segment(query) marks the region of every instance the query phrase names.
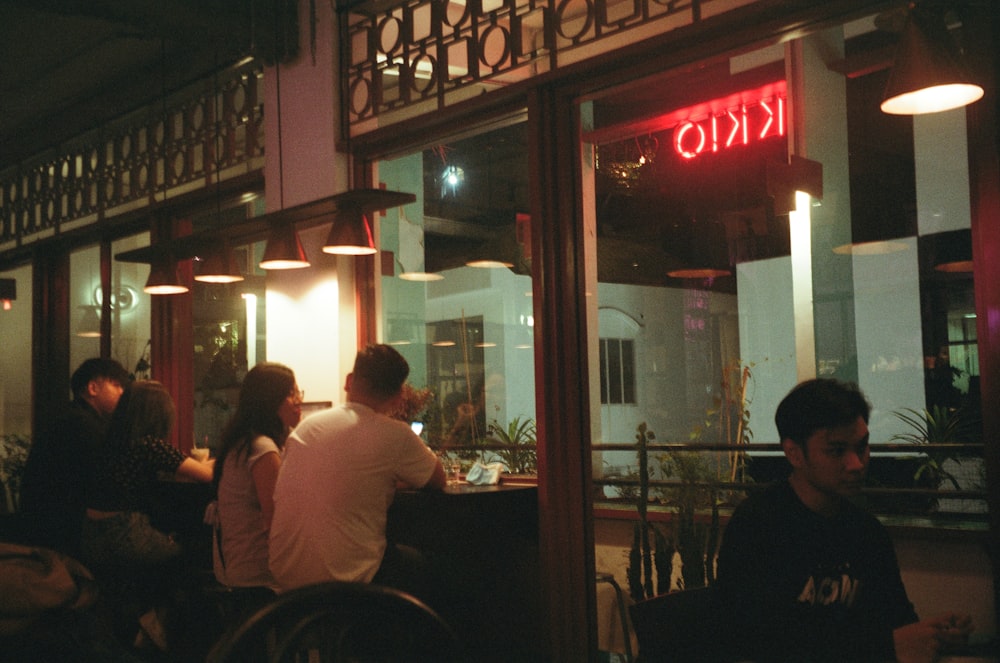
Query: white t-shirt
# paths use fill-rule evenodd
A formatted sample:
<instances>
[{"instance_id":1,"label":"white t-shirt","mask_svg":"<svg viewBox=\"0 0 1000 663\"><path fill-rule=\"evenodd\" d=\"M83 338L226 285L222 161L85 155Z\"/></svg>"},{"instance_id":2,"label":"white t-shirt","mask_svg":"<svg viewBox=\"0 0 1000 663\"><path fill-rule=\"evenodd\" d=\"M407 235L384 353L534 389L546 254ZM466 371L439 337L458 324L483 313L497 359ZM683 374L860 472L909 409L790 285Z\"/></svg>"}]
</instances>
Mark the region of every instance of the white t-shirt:
<instances>
[{"instance_id":1,"label":"white t-shirt","mask_svg":"<svg viewBox=\"0 0 1000 663\"><path fill-rule=\"evenodd\" d=\"M281 590L329 580L370 582L381 563L385 549L387 512L394 498L397 480L419 488L430 480L437 463L436 457L407 424L378 413L359 403L347 403L315 414L303 420L286 441L283 461L274 492L275 510L269 541L271 571Z\"/></svg>"},{"instance_id":2,"label":"white t-shirt","mask_svg":"<svg viewBox=\"0 0 1000 663\"><path fill-rule=\"evenodd\" d=\"M220 583L230 586L275 586L268 565L268 531L264 521L251 469L258 460L268 453L280 453L278 446L270 437L258 436L252 441L248 456L231 453L226 458L218 490L218 517L221 530L221 556L217 537L213 543L213 565L216 578Z\"/></svg>"}]
</instances>

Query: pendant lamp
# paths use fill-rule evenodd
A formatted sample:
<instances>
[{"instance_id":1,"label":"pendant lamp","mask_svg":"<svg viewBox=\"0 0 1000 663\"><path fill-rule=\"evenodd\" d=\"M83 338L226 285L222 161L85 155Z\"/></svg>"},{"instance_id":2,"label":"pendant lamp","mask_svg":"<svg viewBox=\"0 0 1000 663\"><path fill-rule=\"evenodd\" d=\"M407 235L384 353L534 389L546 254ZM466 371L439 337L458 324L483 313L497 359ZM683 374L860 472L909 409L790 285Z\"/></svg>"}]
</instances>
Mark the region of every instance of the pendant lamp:
<instances>
[{"instance_id":1,"label":"pendant lamp","mask_svg":"<svg viewBox=\"0 0 1000 663\"><path fill-rule=\"evenodd\" d=\"M310 266L300 239L294 225L287 223L273 225L260 266L264 270L285 270L305 268Z\"/></svg>"},{"instance_id":2,"label":"pendant lamp","mask_svg":"<svg viewBox=\"0 0 1000 663\"><path fill-rule=\"evenodd\" d=\"M265 251L259 267L266 270L286 270L306 268L310 266L296 228L291 222L272 225L270 236L267 241ZM282 140L281 85L280 80L281 62L276 62L274 68L275 81L277 140L279 208L284 210L283 181L283 153Z\"/></svg>"},{"instance_id":3,"label":"pendant lamp","mask_svg":"<svg viewBox=\"0 0 1000 663\"><path fill-rule=\"evenodd\" d=\"M156 259L151 263L149 276L144 287L144 292L153 295L168 295L187 293L190 289L181 282L178 273L176 262L170 257Z\"/></svg>"},{"instance_id":4,"label":"pendant lamp","mask_svg":"<svg viewBox=\"0 0 1000 663\"><path fill-rule=\"evenodd\" d=\"M0 309L7 311L12 309L12 303L16 298L16 280L12 278L0 278Z\"/></svg>"},{"instance_id":5,"label":"pendant lamp","mask_svg":"<svg viewBox=\"0 0 1000 663\"><path fill-rule=\"evenodd\" d=\"M684 228L684 232L671 248L678 250L682 265L667 271L667 277L681 279L713 279L732 275L725 228L720 222L714 220L702 221L692 218L690 223Z\"/></svg>"},{"instance_id":6,"label":"pendant lamp","mask_svg":"<svg viewBox=\"0 0 1000 663\"><path fill-rule=\"evenodd\" d=\"M86 305L79 307L84 310L81 319L76 331L76 336L84 338L98 338L101 336L99 307L95 305Z\"/></svg>"},{"instance_id":7,"label":"pendant lamp","mask_svg":"<svg viewBox=\"0 0 1000 663\"><path fill-rule=\"evenodd\" d=\"M222 284L243 281L244 277L237 264L233 250L225 242L207 253L198 274L194 276L194 279L201 282Z\"/></svg>"},{"instance_id":8,"label":"pendant lamp","mask_svg":"<svg viewBox=\"0 0 1000 663\"><path fill-rule=\"evenodd\" d=\"M977 101L984 95L983 88L974 82L965 70L957 47L946 25L943 10L932 9L925 5L915 5L909 11L880 109L887 114L910 115L934 113L961 107Z\"/></svg>"},{"instance_id":9,"label":"pendant lamp","mask_svg":"<svg viewBox=\"0 0 1000 663\"><path fill-rule=\"evenodd\" d=\"M353 204L347 204L337 210L328 238L321 250L326 253L340 255L370 255L377 252L374 241L371 225L368 216L364 214L360 206Z\"/></svg>"}]
</instances>

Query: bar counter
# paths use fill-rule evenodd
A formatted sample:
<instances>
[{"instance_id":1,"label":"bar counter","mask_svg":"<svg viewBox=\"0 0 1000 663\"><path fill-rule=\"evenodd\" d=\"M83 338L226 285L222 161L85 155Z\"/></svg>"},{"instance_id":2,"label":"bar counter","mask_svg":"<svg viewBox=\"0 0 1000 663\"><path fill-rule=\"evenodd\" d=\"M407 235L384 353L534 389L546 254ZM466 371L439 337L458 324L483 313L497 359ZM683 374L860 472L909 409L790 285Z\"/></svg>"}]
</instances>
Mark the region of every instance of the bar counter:
<instances>
[{"instance_id":1,"label":"bar counter","mask_svg":"<svg viewBox=\"0 0 1000 663\"><path fill-rule=\"evenodd\" d=\"M419 548L427 557L437 596L432 605L457 632L465 649L479 661L541 661L544 646L540 629L538 543L538 493L535 485L502 483L498 485L476 486L461 482L447 486L443 492L425 491L400 491L390 511L387 531L389 540Z\"/></svg>"}]
</instances>

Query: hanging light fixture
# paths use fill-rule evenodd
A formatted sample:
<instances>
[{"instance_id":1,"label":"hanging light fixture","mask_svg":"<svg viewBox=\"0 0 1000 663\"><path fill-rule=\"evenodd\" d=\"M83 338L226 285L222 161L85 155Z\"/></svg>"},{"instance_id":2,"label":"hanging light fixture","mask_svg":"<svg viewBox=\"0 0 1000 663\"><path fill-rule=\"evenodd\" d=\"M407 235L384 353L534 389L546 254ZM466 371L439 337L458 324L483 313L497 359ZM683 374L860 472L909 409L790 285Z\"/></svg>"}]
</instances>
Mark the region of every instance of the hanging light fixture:
<instances>
[{"instance_id":1,"label":"hanging light fixture","mask_svg":"<svg viewBox=\"0 0 1000 663\"><path fill-rule=\"evenodd\" d=\"M150 273L143 291L152 295L168 295L187 293L190 289L181 282L178 274L177 265L171 256L155 258L150 267Z\"/></svg>"},{"instance_id":2,"label":"hanging light fixture","mask_svg":"<svg viewBox=\"0 0 1000 663\"><path fill-rule=\"evenodd\" d=\"M0 278L0 308L5 311L8 311L12 309L12 303L16 298L16 280L12 278Z\"/></svg>"},{"instance_id":3,"label":"hanging light fixture","mask_svg":"<svg viewBox=\"0 0 1000 663\"><path fill-rule=\"evenodd\" d=\"M169 295L186 293L190 290L180 279L175 258L168 253L161 253L153 258L150 263L150 272L143 291L151 295ZM162 111L163 141L167 142L168 130L170 120L167 110L166 79L166 61L165 38L161 38L160 52L161 60L161 89ZM164 170L163 179L163 202L166 203L169 186L169 176Z\"/></svg>"},{"instance_id":4,"label":"hanging light fixture","mask_svg":"<svg viewBox=\"0 0 1000 663\"><path fill-rule=\"evenodd\" d=\"M76 336L84 338L98 338L101 336L99 307L95 305L84 305L79 308L84 310L76 331Z\"/></svg>"},{"instance_id":5,"label":"hanging light fixture","mask_svg":"<svg viewBox=\"0 0 1000 663\"><path fill-rule=\"evenodd\" d=\"M266 270L285 270L305 268L310 266L297 231L291 223L283 223L274 225L269 236L264 254L259 266Z\"/></svg>"},{"instance_id":6,"label":"hanging light fixture","mask_svg":"<svg viewBox=\"0 0 1000 663\"><path fill-rule=\"evenodd\" d=\"M280 224L275 224L272 228L262 260L259 264L260 268L267 270L284 270L305 268L310 266L297 231L292 221ZM277 126L279 203L280 208L284 210L283 187L283 161L281 108L280 61L275 61L276 122Z\"/></svg>"},{"instance_id":7,"label":"hanging light fixture","mask_svg":"<svg viewBox=\"0 0 1000 663\"><path fill-rule=\"evenodd\" d=\"M200 282L222 284L243 281L244 277L237 265L233 251L227 241L223 240L220 244L209 251L194 279ZM221 168L222 120L219 99L221 95L221 90L219 82L219 72L218 57L216 57L216 67L214 75L213 110L215 122L215 133L213 142L216 197L216 224L220 226L222 221L221 198Z\"/></svg>"},{"instance_id":8,"label":"hanging light fixture","mask_svg":"<svg viewBox=\"0 0 1000 663\"><path fill-rule=\"evenodd\" d=\"M243 281L244 277L237 264L234 252L227 242L222 242L220 245L210 250L202 262L198 274L194 276L195 280L200 282L221 284Z\"/></svg>"},{"instance_id":9,"label":"hanging light fixture","mask_svg":"<svg viewBox=\"0 0 1000 663\"><path fill-rule=\"evenodd\" d=\"M958 49L948 31L943 10L911 4L880 109L887 114L910 115L934 113L961 107L977 101L984 95L983 88L974 82L964 69Z\"/></svg>"},{"instance_id":10,"label":"hanging light fixture","mask_svg":"<svg viewBox=\"0 0 1000 663\"><path fill-rule=\"evenodd\" d=\"M377 252L375 245L370 220L358 204L347 204L337 209L328 238L322 249L324 253L340 255L370 255Z\"/></svg>"},{"instance_id":11,"label":"hanging light fixture","mask_svg":"<svg viewBox=\"0 0 1000 663\"><path fill-rule=\"evenodd\" d=\"M732 275L725 228L721 223L715 220L701 221L693 217L676 244L681 251L680 256L683 265L666 272L668 277L681 279L713 279Z\"/></svg>"}]
</instances>

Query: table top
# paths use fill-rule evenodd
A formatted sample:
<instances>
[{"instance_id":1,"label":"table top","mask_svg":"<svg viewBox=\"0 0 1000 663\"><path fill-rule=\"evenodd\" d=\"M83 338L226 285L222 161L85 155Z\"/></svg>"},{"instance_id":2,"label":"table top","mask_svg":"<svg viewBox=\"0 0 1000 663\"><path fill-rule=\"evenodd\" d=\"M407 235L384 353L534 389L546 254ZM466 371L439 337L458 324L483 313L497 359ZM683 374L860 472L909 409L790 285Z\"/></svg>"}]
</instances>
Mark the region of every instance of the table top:
<instances>
[{"instance_id":1,"label":"table top","mask_svg":"<svg viewBox=\"0 0 1000 663\"><path fill-rule=\"evenodd\" d=\"M453 495L505 492L517 490L536 489L537 485L526 483L514 483L502 482L498 484L484 485L478 485L470 484L464 481L454 483L449 483L443 490L444 494Z\"/></svg>"}]
</instances>

